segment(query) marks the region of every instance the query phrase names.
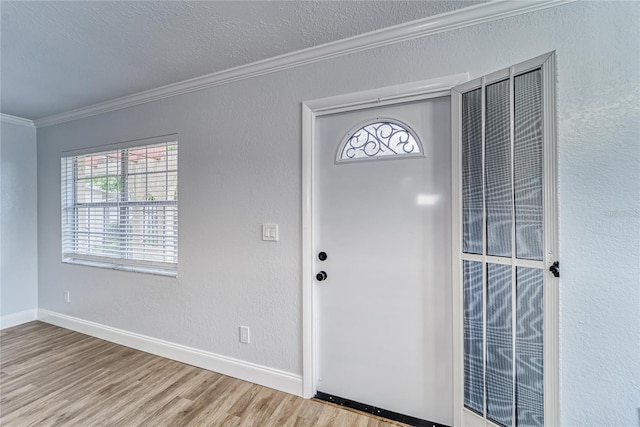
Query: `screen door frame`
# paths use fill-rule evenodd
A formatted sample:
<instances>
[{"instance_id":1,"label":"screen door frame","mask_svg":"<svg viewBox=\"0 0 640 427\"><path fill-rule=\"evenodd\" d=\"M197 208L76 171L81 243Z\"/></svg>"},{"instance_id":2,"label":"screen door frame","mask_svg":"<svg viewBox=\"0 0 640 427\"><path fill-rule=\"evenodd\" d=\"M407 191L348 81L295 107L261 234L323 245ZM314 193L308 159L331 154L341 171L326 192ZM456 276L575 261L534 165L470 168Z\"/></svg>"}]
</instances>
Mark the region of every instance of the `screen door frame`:
<instances>
[{"instance_id":1,"label":"screen door frame","mask_svg":"<svg viewBox=\"0 0 640 427\"><path fill-rule=\"evenodd\" d=\"M467 82L452 89L452 212L453 311L454 399L454 425L466 425L497 426L487 418L485 405L485 415L480 415L464 406L464 341L463 318L464 312L463 289L463 222L462 137L462 94L475 89L484 88L491 83L510 78L513 85L513 76L537 69L542 70L543 164L543 265L543 296L544 412L544 425L559 425L559 280L548 270L558 259L557 167L556 92L556 75L555 52L551 52L483 77ZM486 248L482 249L483 254L477 260L487 263ZM513 115L511 121L511 140L513 145ZM512 223L512 234L516 225Z\"/></svg>"}]
</instances>

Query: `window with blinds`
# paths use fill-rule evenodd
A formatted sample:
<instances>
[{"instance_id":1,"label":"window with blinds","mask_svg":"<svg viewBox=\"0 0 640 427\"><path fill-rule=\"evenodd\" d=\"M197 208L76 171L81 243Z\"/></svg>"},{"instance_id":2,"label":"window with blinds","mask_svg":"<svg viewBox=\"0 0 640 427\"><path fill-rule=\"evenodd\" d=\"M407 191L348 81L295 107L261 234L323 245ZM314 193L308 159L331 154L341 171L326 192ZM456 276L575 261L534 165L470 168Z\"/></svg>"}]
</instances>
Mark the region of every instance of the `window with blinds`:
<instances>
[{"instance_id":1,"label":"window with blinds","mask_svg":"<svg viewBox=\"0 0 640 427\"><path fill-rule=\"evenodd\" d=\"M177 203L178 179L178 146L177 139L77 155L66 155L62 157L61 172L62 208L62 256L64 262L79 263L121 269L171 275L175 275L177 271L178 249L178 207Z\"/></svg>"}]
</instances>

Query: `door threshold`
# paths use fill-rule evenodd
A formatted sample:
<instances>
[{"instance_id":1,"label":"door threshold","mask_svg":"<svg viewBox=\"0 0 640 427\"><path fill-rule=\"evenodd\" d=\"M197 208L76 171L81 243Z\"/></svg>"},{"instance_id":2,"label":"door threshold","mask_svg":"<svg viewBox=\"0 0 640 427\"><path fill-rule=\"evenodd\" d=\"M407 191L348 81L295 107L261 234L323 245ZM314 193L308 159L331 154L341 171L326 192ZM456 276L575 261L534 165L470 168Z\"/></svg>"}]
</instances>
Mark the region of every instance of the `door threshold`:
<instances>
[{"instance_id":1,"label":"door threshold","mask_svg":"<svg viewBox=\"0 0 640 427\"><path fill-rule=\"evenodd\" d=\"M316 399L334 404L346 408L356 411L361 412L379 417L389 420L394 421L413 426L422 427L450 427L445 425L421 419L406 415L376 407L337 396L332 395L318 391L314 397Z\"/></svg>"}]
</instances>

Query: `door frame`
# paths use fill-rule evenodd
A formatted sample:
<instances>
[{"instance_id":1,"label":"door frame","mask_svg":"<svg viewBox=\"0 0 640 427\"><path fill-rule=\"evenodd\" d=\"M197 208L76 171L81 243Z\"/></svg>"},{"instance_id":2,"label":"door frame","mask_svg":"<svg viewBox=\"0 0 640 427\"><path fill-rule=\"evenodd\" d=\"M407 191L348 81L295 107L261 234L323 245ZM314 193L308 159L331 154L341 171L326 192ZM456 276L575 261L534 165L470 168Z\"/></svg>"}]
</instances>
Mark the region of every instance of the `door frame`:
<instances>
[{"instance_id":1,"label":"door frame","mask_svg":"<svg viewBox=\"0 0 640 427\"><path fill-rule=\"evenodd\" d=\"M307 101L302 103L302 259L302 273L303 361L302 394L305 398L314 397L317 391L317 313L315 288L313 279L316 226L314 215L314 192L315 186L314 153L317 142L315 136L316 118L324 115L421 100L444 96L451 96L451 88L469 80L468 72L426 80Z\"/></svg>"}]
</instances>

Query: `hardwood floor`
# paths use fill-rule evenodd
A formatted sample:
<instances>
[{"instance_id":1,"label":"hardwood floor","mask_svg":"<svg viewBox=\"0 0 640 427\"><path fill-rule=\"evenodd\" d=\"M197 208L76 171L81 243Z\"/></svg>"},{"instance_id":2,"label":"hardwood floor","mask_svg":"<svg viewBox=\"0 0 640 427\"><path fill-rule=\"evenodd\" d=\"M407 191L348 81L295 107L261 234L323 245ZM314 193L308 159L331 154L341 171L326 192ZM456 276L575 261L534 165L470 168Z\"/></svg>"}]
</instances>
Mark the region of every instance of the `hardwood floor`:
<instances>
[{"instance_id":1,"label":"hardwood floor","mask_svg":"<svg viewBox=\"0 0 640 427\"><path fill-rule=\"evenodd\" d=\"M338 426L381 427L402 425L350 411L325 403L302 398L115 344L38 321L2 330L0 336L0 425L4 427L47 426L306 426Z\"/></svg>"}]
</instances>

